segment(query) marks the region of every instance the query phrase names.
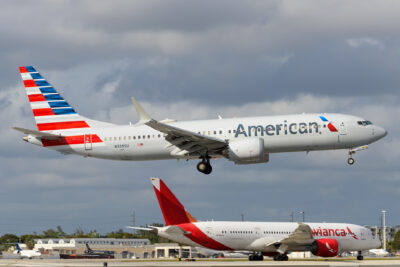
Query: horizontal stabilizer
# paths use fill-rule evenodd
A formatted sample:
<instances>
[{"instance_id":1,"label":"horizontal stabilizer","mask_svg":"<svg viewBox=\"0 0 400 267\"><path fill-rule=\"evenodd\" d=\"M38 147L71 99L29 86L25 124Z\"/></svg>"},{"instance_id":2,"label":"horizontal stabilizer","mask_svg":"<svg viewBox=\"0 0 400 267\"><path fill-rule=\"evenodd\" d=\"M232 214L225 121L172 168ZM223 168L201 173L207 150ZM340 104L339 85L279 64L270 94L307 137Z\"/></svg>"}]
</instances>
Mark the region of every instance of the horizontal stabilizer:
<instances>
[{"instance_id":1,"label":"horizontal stabilizer","mask_svg":"<svg viewBox=\"0 0 400 267\"><path fill-rule=\"evenodd\" d=\"M49 140L62 138L66 136L64 136L60 134L54 134L43 132L33 130L17 127L13 127L11 128L17 131L21 132L25 134L34 136L40 138L49 139Z\"/></svg>"},{"instance_id":2,"label":"horizontal stabilizer","mask_svg":"<svg viewBox=\"0 0 400 267\"><path fill-rule=\"evenodd\" d=\"M168 227L165 231L166 233L173 234L191 234L191 232L188 232L181 228L181 227L174 225L172 225Z\"/></svg>"},{"instance_id":3,"label":"horizontal stabilizer","mask_svg":"<svg viewBox=\"0 0 400 267\"><path fill-rule=\"evenodd\" d=\"M137 230L146 231L157 233L158 231L158 229L156 227L152 228L150 228L151 226L147 228L145 227L137 227L127 226L126 228Z\"/></svg>"}]
</instances>

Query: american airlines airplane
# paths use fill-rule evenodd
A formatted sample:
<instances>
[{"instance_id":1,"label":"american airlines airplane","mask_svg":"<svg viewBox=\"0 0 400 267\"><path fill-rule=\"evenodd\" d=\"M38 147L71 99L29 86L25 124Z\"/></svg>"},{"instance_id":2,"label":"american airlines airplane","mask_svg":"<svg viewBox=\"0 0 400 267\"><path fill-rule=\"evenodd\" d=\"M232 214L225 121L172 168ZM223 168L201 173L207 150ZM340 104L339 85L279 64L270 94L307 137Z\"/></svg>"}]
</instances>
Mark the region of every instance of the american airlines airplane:
<instances>
[{"instance_id":1,"label":"american airlines airplane","mask_svg":"<svg viewBox=\"0 0 400 267\"><path fill-rule=\"evenodd\" d=\"M325 257L334 257L343 252L358 251L357 260L363 260L362 251L378 248L381 244L378 238L373 235L370 229L357 225L344 223L305 223L283 222L239 222L215 221L199 222L189 213L161 179L156 178L151 179L166 225L165 227L148 226L147 228L139 227L128 227L135 229L154 232L160 236L183 244L202 247L215 250L230 251L251 251L249 261L256 261L263 260L263 256L269 256L278 261L287 261L289 252L300 251L309 251L316 256Z\"/></svg>"},{"instance_id":2,"label":"american airlines airplane","mask_svg":"<svg viewBox=\"0 0 400 267\"><path fill-rule=\"evenodd\" d=\"M82 156L116 160L141 161L171 159L201 159L196 168L202 173L209 174L213 171L210 162L210 158L225 158L237 164L245 164L264 163L268 162L270 153L344 149L348 149L348 162L351 166L354 162L353 154L358 151L366 149L368 145L382 138L388 133L381 127L374 125L369 121L359 117L341 114L306 114L236 118L208 120L185 121L179 122L172 120L158 121L150 117L136 100L131 98L139 116L138 124L118 125L89 119L78 114L52 86L31 66L20 67L20 71L37 126L38 130L33 130L16 127L12 128L25 134L23 140L33 144L55 150L65 154L77 154Z\"/></svg>"}]
</instances>

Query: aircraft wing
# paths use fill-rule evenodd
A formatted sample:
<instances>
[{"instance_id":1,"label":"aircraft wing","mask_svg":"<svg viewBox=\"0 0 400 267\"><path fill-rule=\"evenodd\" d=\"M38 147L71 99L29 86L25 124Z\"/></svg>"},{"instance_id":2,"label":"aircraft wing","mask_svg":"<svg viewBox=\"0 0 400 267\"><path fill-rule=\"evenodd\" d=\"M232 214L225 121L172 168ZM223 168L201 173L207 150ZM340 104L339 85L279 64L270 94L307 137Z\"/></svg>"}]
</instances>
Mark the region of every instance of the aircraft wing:
<instances>
[{"instance_id":1,"label":"aircraft wing","mask_svg":"<svg viewBox=\"0 0 400 267\"><path fill-rule=\"evenodd\" d=\"M54 134L43 132L33 130L17 127L13 127L11 128L15 130L21 132L25 134L34 136L36 137L50 140L62 138L66 136L64 136L60 134Z\"/></svg>"},{"instance_id":2,"label":"aircraft wing","mask_svg":"<svg viewBox=\"0 0 400 267\"><path fill-rule=\"evenodd\" d=\"M266 247L273 246L277 249L277 251L284 254L288 247L294 247L311 245L314 241L313 235L312 234L311 229L308 225L303 223L299 223L299 225L294 232L284 239L267 244Z\"/></svg>"},{"instance_id":3,"label":"aircraft wing","mask_svg":"<svg viewBox=\"0 0 400 267\"><path fill-rule=\"evenodd\" d=\"M173 153L178 156L192 155L196 155L203 156L211 154L222 154L222 152L228 145L224 140L212 137L199 134L198 133L179 128L165 123L159 122L151 118L144 110L136 100L136 99L132 97L132 101L139 115L139 123L144 124L167 135L164 138L173 145L180 149Z\"/></svg>"}]
</instances>

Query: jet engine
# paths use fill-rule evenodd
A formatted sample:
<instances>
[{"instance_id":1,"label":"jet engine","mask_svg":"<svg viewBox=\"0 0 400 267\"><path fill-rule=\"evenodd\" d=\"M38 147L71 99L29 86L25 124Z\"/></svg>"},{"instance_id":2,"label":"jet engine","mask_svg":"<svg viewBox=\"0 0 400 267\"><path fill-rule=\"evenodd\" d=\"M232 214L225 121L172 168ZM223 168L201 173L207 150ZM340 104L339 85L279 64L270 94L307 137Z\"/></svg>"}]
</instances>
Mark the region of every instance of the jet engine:
<instances>
[{"instance_id":1,"label":"jet engine","mask_svg":"<svg viewBox=\"0 0 400 267\"><path fill-rule=\"evenodd\" d=\"M336 239L332 239L326 238L328 239L318 239L313 242L311 249L311 253L316 256L325 257L334 257L338 255L340 248L338 241Z\"/></svg>"},{"instance_id":2,"label":"jet engine","mask_svg":"<svg viewBox=\"0 0 400 267\"><path fill-rule=\"evenodd\" d=\"M269 154L264 153L264 140L260 138L248 138L231 142L230 142L225 156L230 160L235 162L235 164L245 164L260 163L264 163L269 161Z\"/></svg>"}]
</instances>

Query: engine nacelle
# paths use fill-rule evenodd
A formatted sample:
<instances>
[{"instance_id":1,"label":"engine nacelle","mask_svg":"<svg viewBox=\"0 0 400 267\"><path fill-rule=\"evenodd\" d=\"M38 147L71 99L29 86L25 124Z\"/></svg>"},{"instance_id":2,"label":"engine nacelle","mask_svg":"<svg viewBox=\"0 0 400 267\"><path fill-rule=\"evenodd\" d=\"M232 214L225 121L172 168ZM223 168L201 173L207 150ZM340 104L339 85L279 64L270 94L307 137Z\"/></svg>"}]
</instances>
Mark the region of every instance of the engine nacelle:
<instances>
[{"instance_id":1,"label":"engine nacelle","mask_svg":"<svg viewBox=\"0 0 400 267\"><path fill-rule=\"evenodd\" d=\"M236 141L230 142L228 148L226 157L230 160L235 162L235 164L242 164L263 163L269 161L269 154L264 154L264 140L260 138L247 138Z\"/></svg>"},{"instance_id":2,"label":"engine nacelle","mask_svg":"<svg viewBox=\"0 0 400 267\"><path fill-rule=\"evenodd\" d=\"M311 253L316 256L325 257L334 257L338 255L340 250L339 242L335 239L331 239L327 238L325 239L318 239L313 242L311 250Z\"/></svg>"}]
</instances>

